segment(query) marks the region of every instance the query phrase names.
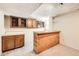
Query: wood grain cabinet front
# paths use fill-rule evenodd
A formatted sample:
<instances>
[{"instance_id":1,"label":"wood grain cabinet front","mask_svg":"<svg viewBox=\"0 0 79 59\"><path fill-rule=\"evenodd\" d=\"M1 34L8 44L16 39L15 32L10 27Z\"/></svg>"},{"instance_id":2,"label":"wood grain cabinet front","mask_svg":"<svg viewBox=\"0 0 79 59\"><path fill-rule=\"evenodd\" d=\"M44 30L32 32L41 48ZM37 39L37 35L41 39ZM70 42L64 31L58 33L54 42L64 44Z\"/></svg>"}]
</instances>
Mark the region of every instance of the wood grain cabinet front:
<instances>
[{"instance_id":1,"label":"wood grain cabinet front","mask_svg":"<svg viewBox=\"0 0 79 59\"><path fill-rule=\"evenodd\" d=\"M54 46L59 43L59 32L51 32L47 33L35 33L35 37L34 35L35 39L34 37L34 44L35 42L34 47L34 51L37 53L39 53L53 46Z\"/></svg>"},{"instance_id":2,"label":"wood grain cabinet front","mask_svg":"<svg viewBox=\"0 0 79 59\"><path fill-rule=\"evenodd\" d=\"M2 36L2 52L3 52L17 48L24 46L24 35L13 35L11 36Z\"/></svg>"},{"instance_id":3,"label":"wood grain cabinet front","mask_svg":"<svg viewBox=\"0 0 79 59\"><path fill-rule=\"evenodd\" d=\"M22 47L20 46L24 46L24 35L17 35L15 41L15 48Z\"/></svg>"},{"instance_id":4,"label":"wood grain cabinet front","mask_svg":"<svg viewBox=\"0 0 79 59\"><path fill-rule=\"evenodd\" d=\"M6 51L12 49L14 49L14 37L12 36L4 36L6 37L2 37L2 51Z\"/></svg>"}]
</instances>

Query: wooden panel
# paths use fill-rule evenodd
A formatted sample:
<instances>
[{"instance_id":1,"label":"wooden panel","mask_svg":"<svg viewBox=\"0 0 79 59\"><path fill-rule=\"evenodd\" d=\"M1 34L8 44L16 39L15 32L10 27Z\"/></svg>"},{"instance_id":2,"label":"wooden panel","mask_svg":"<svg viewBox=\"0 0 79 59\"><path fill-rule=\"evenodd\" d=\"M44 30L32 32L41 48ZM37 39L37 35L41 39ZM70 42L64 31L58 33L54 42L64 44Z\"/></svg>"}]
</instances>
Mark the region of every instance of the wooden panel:
<instances>
[{"instance_id":1,"label":"wooden panel","mask_svg":"<svg viewBox=\"0 0 79 59\"><path fill-rule=\"evenodd\" d=\"M33 20L33 28L37 28L38 26L38 24L36 20Z\"/></svg>"},{"instance_id":2,"label":"wooden panel","mask_svg":"<svg viewBox=\"0 0 79 59\"><path fill-rule=\"evenodd\" d=\"M54 46L59 43L59 32L55 32L57 33L49 33L41 34L43 33L39 34L38 33L34 35L37 36L35 37L34 44L34 51L37 53L39 53L53 46Z\"/></svg>"},{"instance_id":3,"label":"wooden panel","mask_svg":"<svg viewBox=\"0 0 79 59\"><path fill-rule=\"evenodd\" d=\"M20 47L24 45L24 35L17 35L15 41L15 48L16 48Z\"/></svg>"},{"instance_id":4,"label":"wooden panel","mask_svg":"<svg viewBox=\"0 0 79 59\"><path fill-rule=\"evenodd\" d=\"M10 36L5 36L4 38L3 36L2 43L2 51L6 51L14 48L14 37Z\"/></svg>"},{"instance_id":5,"label":"wooden panel","mask_svg":"<svg viewBox=\"0 0 79 59\"><path fill-rule=\"evenodd\" d=\"M21 28L25 28L26 26L26 18L18 17L14 16L10 16L11 20L10 25L11 23L11 27L16 28L14 27Z\"/></svg>"},{"instance_id":6,"label":"wooden panel","mask_svg":"<svg viewBox=\"0 0 79 59\"><path fill-rule=\"evenodd\" d=\"M26 27L26 19L23 19L22 17L21 22L21 27Z\"/></svg>"},{"instance_id":7,"label":"wooden panel","mask_svg":"<svg viewBox=\"0 0 79 59\"><path fill-rule=\"evenodd\" d=\"M26 22L26 26L29 28L33 28L33 20L32 19L28 19Z\"/></svg>"},{"instance_id":8,"label":"wooden panel","mask_svg":"<svg viewBox=\"0 0 79 59\"><path fill-rule=\"evenodd\" d=\"M18 18L16 17L11 17L11 27L18 27Z\"/></svg>"},{"instance_id":9,"label":"wooden panel","mask_svg":"<svg viewBox=\"0 0 79 59\"><path fill-rule=\"evenodd\" d=\"M2 51L4 51L8 50L7 47L7 39L4 37L2 37Z\"/></svg>"},{"instance_id":10,"label":"wooden panel","mask_svg":"<svg viewBox=\"0 0 79 59\"><path fill-rule=\"evenodd\" d=\"M2 36L2 52L3 52L17 48L24 46L24 35L13 35L11 36Z\"/></svg>"}]
</instances>

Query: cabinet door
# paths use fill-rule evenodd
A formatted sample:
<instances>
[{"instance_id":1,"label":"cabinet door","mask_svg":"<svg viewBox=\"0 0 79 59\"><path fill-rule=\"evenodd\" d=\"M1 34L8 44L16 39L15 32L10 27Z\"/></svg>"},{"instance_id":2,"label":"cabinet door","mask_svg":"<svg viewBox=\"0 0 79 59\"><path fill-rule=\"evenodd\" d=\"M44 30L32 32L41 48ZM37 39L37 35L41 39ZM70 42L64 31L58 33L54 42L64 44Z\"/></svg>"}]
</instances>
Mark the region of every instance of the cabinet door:
<instances>
[{"instance_id":1,"label":"cabinet door","mask_svg":"<svg viewBox=\"0 0 79 59\"><path fill-rule=\"evenodd\" d=\"M26 21L26 24L27 28L32 28L33 26L33 20L30 19Z\"/></svg>"},{"instance_id":2,"label":"cabinet door","mask_svg":"<svg viewBox=\"0 0 79 59\"><path fill-rule=\"evenodd\" d=\"M37 28L38 24L36 20L33 20L33 28Z\"/></svg>"},{"instance_id":3,"label":"cabinet door","mask_svg":"<svg viewBox=\"0 0 79 59\"><path fill-rule=\"evenodd\" d=\"M10 36L6 36L2 37L2 51L6 51L12 49L14 49L14 37Z\"/></svg>"},{"instance_id":4,"label":"cabinet door","mask_svg":"<svg viewBox=\"0 0 79 59\"><path fill-rule=\"evenodd\" d=\"M24 46L24 35L17 35L15 41L15 48L21 47Z\"/></svg>"},{"instance_id":5,"label":"cabinet door","mask_svg":"<svg viewBox=\"0 0 79 59\"><path fill-rule=\"evenodd\" d=\"M26 19L23 19L22 17L21 22L21 27L26 27Z\"/></svg>"},{"instance_id":6,"label":"cabinet door","mask_svg":"<svg viewBox=\"0 0 79 59\"><path fill-rule=\"evenodd\" d=\"M18 27L18 18L16 17L11 17L11 27Z\"/></svg>"}]
</instances>

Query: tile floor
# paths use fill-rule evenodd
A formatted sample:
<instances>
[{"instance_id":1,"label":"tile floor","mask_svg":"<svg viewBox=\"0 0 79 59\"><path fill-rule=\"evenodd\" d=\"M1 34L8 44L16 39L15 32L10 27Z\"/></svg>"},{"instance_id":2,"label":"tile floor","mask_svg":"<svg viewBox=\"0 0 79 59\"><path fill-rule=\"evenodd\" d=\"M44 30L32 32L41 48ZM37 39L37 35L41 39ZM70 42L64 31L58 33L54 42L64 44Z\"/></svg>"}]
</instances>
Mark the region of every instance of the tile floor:
<instances>
[{"instance_id":1,"label":"tile floor","mask_svg":"<svg viewBox=\"0 0 79 59\"><path fill-rule=\"evenodd\" d=\"M28 52L23 48L21 48L10 51L3 53L2 56L79 56L79 51L75 49L69 47L59 44L55 46L39 54L35 54L33 51L29 52Z\"/></svg>"}]
</instances>

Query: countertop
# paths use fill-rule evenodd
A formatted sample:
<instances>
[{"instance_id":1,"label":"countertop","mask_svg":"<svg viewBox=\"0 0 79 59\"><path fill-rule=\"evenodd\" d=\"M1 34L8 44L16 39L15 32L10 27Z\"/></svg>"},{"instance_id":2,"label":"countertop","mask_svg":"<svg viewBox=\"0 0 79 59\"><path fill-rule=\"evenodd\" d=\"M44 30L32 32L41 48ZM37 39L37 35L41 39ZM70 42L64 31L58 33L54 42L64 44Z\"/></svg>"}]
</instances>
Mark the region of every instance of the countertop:
<instances>
[{"instance_id":1,"label":"countertop","mask_svg":"<svg viewBox=\"0 0 79 59\"><path fill-rule=\"evenodd\" d=\"M56 33L60 33L60 31L55 31L51 32L35 32L33 33L40 34L45 34Z\"/></svg>"}]
</instances>

